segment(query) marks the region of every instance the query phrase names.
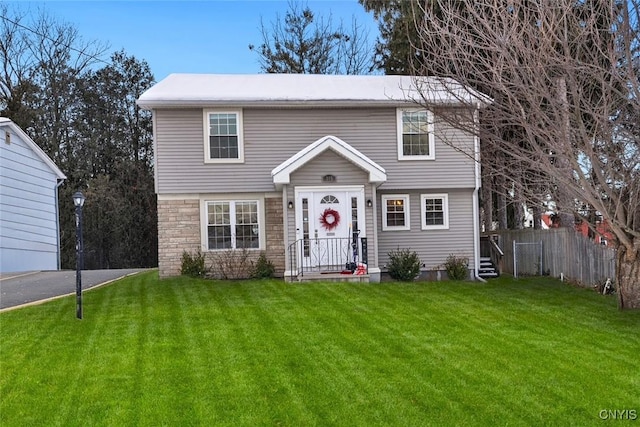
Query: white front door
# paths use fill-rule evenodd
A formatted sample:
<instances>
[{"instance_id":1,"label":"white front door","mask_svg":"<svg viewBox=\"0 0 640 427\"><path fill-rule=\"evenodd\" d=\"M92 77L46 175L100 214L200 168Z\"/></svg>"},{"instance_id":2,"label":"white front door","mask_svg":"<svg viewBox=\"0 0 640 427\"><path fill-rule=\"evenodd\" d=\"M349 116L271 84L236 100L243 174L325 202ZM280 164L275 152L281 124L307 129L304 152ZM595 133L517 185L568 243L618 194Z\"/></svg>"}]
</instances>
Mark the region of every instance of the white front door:
<instances>
[{"instance_id":1,"label":"white front door","mask_svg":"<svg viewBox=\"0 0 640 427\"><path fill-rule=\"evenodd\" d=\"M357 230L360 237L364 237L364 187L342 187L310 188L298 187L296 191L296 239L302 244L298 253L298 267L304 267L319 270L340 270L345 268L346 262L357 261L357 248L355 255L353 248L353 233Z\"/></svg>"}]
</instances>

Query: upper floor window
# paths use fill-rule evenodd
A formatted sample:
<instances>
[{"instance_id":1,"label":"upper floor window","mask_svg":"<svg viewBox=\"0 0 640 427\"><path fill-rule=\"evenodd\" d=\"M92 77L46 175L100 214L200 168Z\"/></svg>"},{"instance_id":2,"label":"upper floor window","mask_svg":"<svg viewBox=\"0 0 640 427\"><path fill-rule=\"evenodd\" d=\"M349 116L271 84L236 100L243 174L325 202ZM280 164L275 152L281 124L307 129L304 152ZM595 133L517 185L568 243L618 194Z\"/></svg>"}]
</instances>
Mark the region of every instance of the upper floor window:
<instances>
[{"instance_id":1,"label":"upper floor window","mask_svg":"<svg viewBox=\"0 0 640 427\"><path fill-rule=\"evenodd\" d=\"M420 109L397 109L398 149L398 160L431 160L435 159L435 142L433 130L433 115L431 111Z\"/></svg>"},{"instance_id":2,"label":"upper floor window","mask_svg":"<svg viewBox=\"0 0 640 427\"><path fill-rule=\"evenodd\" d=\"M423 230L434 229L449 229L449 223L448 194L421 194L421 216L422 228Z\"/></svg>"},{"instance_id":3,"label":"upper floor window","mask_svg":"<svg viewBox=\"0 0 640 427\"><path fill-rule=\"evenodd\" d=\"M242 116L241 111L221 111L209 110L205 112L205 162L210 163L226 163L243 162L243 149Z\"/></svg>"},{"instance_id":4,"label":"upper floor window","mask_svg":"<svg viewBox=\"0 0 640 427\"><path fill-rule=\"evenodd\" d=\"M382 215L382 230L410 230L409 215L409 195L382 195L382 206L383 210Z\"/></svg>"}]
</instances>

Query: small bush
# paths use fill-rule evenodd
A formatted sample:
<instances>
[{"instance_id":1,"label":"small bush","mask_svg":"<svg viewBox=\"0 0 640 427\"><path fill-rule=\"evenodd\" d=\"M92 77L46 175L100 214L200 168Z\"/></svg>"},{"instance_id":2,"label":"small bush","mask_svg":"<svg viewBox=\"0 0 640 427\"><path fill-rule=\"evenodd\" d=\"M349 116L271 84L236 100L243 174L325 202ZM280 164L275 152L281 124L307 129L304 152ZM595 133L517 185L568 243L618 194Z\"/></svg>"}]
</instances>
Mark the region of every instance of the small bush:
<instances>
[{"instance_id":1,"label":"small bush","mask_svg":"<svg viewBox=\"0 0 640 427\"><path fill-rule=\"evenodd\" d=\"M388 266L388 273L393 279L401 281L413 281L420 273L421 262L416 252L408 249L399 249L389 252L388 255L390 260Z\"/></svg>"},{"instance_id":2,"label":"small bush","mask_svg":"<svg viewBox=\"0 0 640 427\"><path fill-rule=\"evenodd\" d=\"M252 271L253 269L249 258L249 250L242 248L244 249L234 249L218 252L213 257L214 267L213 271L214 277L227 280L246 279L252 277Z\"/></svg>"},{"instance_id":3,"label":"small bush","mask_svg":"<svg viewBox=\"0 0 640 427\"><path fill-rule=\"evenodd\" d=\"M450 280L466 280L469 276L469 272L468 268L469 262L468 258L460 256L460 257L450 254L444 264L445 269Z\"/></svg>"},{"instance_id":4,"label":"small bush","mask_svg":"<svg viewBox=\"0 0 640 427\"><path fill-rule=\"evenodd\" d=\"M204 277L207 271L205 264L205 255L199 250L193 254L183 251L182 257L181 270L181 275L186 275L192 277Z\"/></svg>"},{"instance_id":5,"label":"small bush","mask_svg":"<svg viewBox=\"0 0 640 427\"><path fill-rule=\"evenodd\" d=\"M254 265L253 264L252 278L259 278L257 279L266 278L272 278L275 271L275 268L273 264L266 256L264 252L261 252L260 255Z\"/></svg>"}]
</instances>

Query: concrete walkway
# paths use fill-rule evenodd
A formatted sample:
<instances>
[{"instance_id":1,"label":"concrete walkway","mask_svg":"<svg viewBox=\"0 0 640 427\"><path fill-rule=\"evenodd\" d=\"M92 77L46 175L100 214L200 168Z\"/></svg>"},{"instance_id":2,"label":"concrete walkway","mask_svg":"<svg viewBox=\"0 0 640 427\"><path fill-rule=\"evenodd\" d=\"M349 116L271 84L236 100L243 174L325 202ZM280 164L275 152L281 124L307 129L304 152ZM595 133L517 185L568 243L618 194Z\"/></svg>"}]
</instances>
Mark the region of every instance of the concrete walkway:
<instances>
[{"instance_id":1,"label":"concrete walkway","mask_svg":"<svg viewBox=\"0 0 640 427\"><path fill-rule=\"evenodd\" d=\"M75 295L76 285L76 270L64 270L62 271L44 271L0 275L0 312L28 305L35 304L68 295ZM82 290L90 289L145 270L145 269L116 269L112 270L88 270L82 271Z\"/></svg>"}]
</instances>

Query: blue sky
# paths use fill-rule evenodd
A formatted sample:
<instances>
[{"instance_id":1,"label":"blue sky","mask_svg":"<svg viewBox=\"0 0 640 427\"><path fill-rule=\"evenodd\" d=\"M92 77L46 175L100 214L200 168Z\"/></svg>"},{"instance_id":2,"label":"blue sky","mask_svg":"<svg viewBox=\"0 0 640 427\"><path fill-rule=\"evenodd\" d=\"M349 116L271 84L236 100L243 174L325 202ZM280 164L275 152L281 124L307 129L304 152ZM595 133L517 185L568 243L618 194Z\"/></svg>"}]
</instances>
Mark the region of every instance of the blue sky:
<instances>
[{"instance_id":1,"label":"blue sky","mask_svg":"<svg viewBox=\"0 0 640 427\"><path fill-rule=\"evenodd\" d=\"M226 73L235 74L260 72L258 55L247 48L249 44L261 43L260 22L261 16L267 28L271 28L269 23L276 20L276 13L283 17L288 8L287 0L205 0L203 1L80 1L10 2L24 11L35 14L40 7L56 19L73 24L84 41L98 41L110 44L110 52L123 49L129 54L147 61L158 81L172 73ZM378 32L372 14L366 13L357 0L317 0L305 2L317 15L327 17L331 13L333 22L337 24L341 18L349 26L353 15L369 32L369 39L372 45Z\"/></svg>"}]
</instances>

